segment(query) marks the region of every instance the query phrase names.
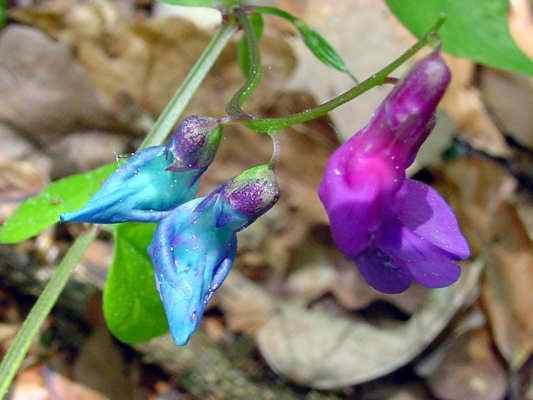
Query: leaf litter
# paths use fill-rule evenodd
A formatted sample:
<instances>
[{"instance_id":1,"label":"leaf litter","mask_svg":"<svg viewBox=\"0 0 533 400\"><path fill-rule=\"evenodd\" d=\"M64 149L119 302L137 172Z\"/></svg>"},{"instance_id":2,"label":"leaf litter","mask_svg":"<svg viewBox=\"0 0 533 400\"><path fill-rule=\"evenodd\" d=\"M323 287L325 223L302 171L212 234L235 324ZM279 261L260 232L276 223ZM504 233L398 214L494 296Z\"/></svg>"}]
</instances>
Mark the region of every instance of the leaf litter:
<instances>
[{"instance_id":1,"label":"leaf litter","mask_svg":"<svg viewBox=\"0 0 533 400\"><path fill-rule=\"evenodd\" d=\"M431 292L415 287L402 296L382 296L365 286L357 272L332 248L325 217L315 193L325 161L339 142L334 123L326 118L287 131L279 170L284 196L276 210L243 235L238 264L208 314L207 342L222 342L231 348L242 334L254 339L261 358L247 361L262 368L255 378L269 382L268 364L280 376L307 387L338 388L356 384L362 399L387 391L368 382L415 366L421 353L439 348L441 338L452 337L447 357L435 361L435 372L423 378L434 396L440 399L472 396L472 381L491 380L493 398L500 398L507 388L507 369L517 374L527 367L531 351L531 253L531 182L527 170L531 160L530 79L477 66L469 61L449 58L455 78L443 107L450 122L416 172L430 177L453 204L477 259L464 265L464 281L452 288ZM150 18L127 4L106 2L87 3L55 0L11 11L10 17L31 27L11 23L0 36L0 85L9 95L0 100L0 113L25 151L5 158L10 164L0 166L2 194L22 198L39 190L50 178L90 167L115 156L108 143L119 153L130 150L169 99L211 34L180 18ZM307 89L286 89L292 75L309 62L287 41L287 26L270 23L261 49L266 66L265 79L249 109L271 117L307 109L318 103ZM224 167L210 170L202 191L254 163L270 158L269 140L232 126L227 131L217 162ZM223 97L237 89L242 80L238 66L233 61L237 44L230 44L186 112L221 115ZM487 325L453 337L449 329L457 324L454 314L470 312L475 306L487 319ZM102 150L98 157L78 159L76 151L61 165L50 150L60 142L67 152L87 142ZM407 384L393 383L385 387L393 393L390 398L426 399L428 394ZM357 20L357 7L367 7L366 18L382 18L380 8L362 0L346 11ZM406 47L405 33L380 32L390 49ZM366 317L377 304L386 304L385 325ZM285 1L300 14L311 13L308 0L297 5ZM445 147L451 148L461 156L452 161L441 158ZM88 257L103 271L109 256ZM64 244L66 232L61 228L48 237ZM104 356L114 353L115 343L100 346ZM178 388L185 384L186 377L178 374L173 378ZM35 157L42 159L48 168L36 168ZM89 338L82 351L86 355L92 352ZM41 74L31 74L38 60ZM327 23L319 29L329 38ZM21 251L35 251L34 242ZM2 208L5 216L14 208ZM459 370L467 378L457 380ZM99 142L89 142L93 133ZM329 74L321 84L329 85ZM327 6L321 12L330 16Z\"/></svg>"}]
</instances>

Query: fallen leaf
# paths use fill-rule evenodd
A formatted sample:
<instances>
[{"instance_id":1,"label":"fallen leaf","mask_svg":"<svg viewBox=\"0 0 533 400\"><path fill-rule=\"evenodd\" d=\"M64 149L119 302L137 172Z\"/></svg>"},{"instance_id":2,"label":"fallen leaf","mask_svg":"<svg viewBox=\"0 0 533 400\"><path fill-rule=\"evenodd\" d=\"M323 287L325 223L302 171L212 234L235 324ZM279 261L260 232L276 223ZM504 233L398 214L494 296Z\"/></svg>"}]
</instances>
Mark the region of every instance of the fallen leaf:
<instances>
[{"instance_id":1,"label":"fallen leaf","mask_svg":"<svg viewBox=\"0 0 533 400\"><path fill-rule=\"evenodd\" d=\"M492 236L490 227L496 211L502 202L512 198L517 184L514 178L495 162L490 160L472 157L458 159L444 164L440 170L435 172L441 178L436 182L439 190L450 202L457 215L462 230L468 240L473 254L480 254L490 242Z\"/></svg>"},{"instance_id":2,"label":"fallen leaf","mask_svg":"<svg viewBox=\"0 0 533 400\"><path fill-rule=\"evenodd\" d=\"M435 127L421 147L417 154L415 161L406 171L408 176L412 176L423 168L432 166L441 162L443 153L450 147L453 138L456 132L456 126L453 120L444 111L437 111L437 122Z\"/></svg>"},{"instance_id":3,"label":"fallen leaf","mask_svg":"<svg viewBox=\"0 0 533 400\"><path fill-rule=\"evenodd\" d=\"M530 240L533 240L533 196L528 193L522 193L517 196L518 198L515 206L521 218L522 223L525 227L527 229Z\"/></svg>"},{"instance_id":4,"label":"fallen leaf","mask_svg":"<svg viewBox=\"0 0 533 400\"><path fill-rule=\"evenodd\" d=\"M88 400L104 400L106 397L97 391L91 389L79 383L73 381L51 369L45 366L39 365L23 370L14 382L10 398L12 400L48 400L65 399Z\"/></svg>"},{"instance_id":5,"label":"fallen leaf","mask_svg":"<svg viewBox=\"0 0 533 400\"><path fill-rule=\"evenodd\" d=\"M465 268L461 280L451 287L432 291L427 303L404 324L398 328L378 329L364 322L357 322L317 310L307 310L301 307L292 305L281 305L279 310L257 333L257 342L262 355L275 371L296 383L316 388L325 389L339 388L368 381L387 374L406 364L423 351L438 335L476 287L482 263L478 261Z\"/></svg>"},{"instance_id":6,"label":"fallen leaf","mask_svg":"<svg viewBox=\"0 0 533 400\"><path fill-rule=\"evenodd\" d=\"M36 7L28 7L15 10L10 14L13 18L39 27L49 34L70 44L75 49L78 61L86 68L95 84L107 97L107 101L113 103L124 97L132 100L142 109L156 115L161 112L209 41L212 34L198 27L187 19L175 17L159 18L132 18L132 8L116 2L83 3L71 0L55 0ZM224 104L220 99L222 95L236 92L243 82L242 74L235 60L236 42L232 41L224 50L201 87L192 100L186 114L216 115L224 112ZM261 53L264 70L263 81L258 90L264 95L252 98L247 108L253 110L270 100L274 92L281 88L294 69L296 61L291 48L282 37L273 38L271 32L260 41Z\"/></svg>"},{"instance_id":7,"label":"fallen leaf","mask_svg":"<svg viewBox=\"0 0 533 400\"><path fill-rule=\"evenodd\" d=\"M56 161L54 172L56 176L64 176L82 171L87 171L98 168L102 165L116 161L118 156L123 155L126 150L127 137L104 131L89 130L83 131L73 132L58 141L54 142L49 145L49 151Z\"/></svg>"},{"instance_id":8,"label":"fallen leaf","mask_svg":"<svg viewBox=\"0 0 533 400\"><path fill-rule=\"evenodd\" d=\"M51 160L46 156L34 148L28 141L21 137L11 128L1 123L0 128L0 141L2 145L0 149L0 223L3 223L6 219L18 206L22 201L29 197L38 193L48 183L51 166Z\"/></svg>"},{"instance_id":9,"label":"fallen leaf","mask_svg":"<svg viewBox=\"0 0 533 400\"><path fill-rule=\"evenodd\" d=\"M130 377L126 375L126 366L119 350L115 345L109 331L103 326L97 326L92 334L84 343L73 367L74 376L77 381L97 390L112 399L128 399L133 398L135 387L132 383Z\"/></svg>"},{"instance_id":10,"label":"fallen leaf","mask_svg":"<svg viewBox=\"0 0 533 400\"><path fill-rule=\"evenodd\" d=\"M480 92L473 84L475 73L475 66L472 61L451 56L445 54L445 58L452 72L452 80L441 104L450 117L454 120L457 125L458 133L463 139L475 148L486 152L495 156L506 156L510 154L510 150L507 145L501 133L490 117L482 101Z\"/></svg>"},{"instance_id":11,"label":"fallen leaf","mask_svg":"<svg viewBox=\"0 0 533 400\"><path fill-rule=\"evenodd\" d=\"M506 371L499 363L491 347L491 340L489 332L485 329L470 331L454 340L447 348L442 360L428 378L428 384L432 392L438 399L449 400L502 400L505 396L507 389Z\"/></svg>"},{"instance_id":12,"label":"fallen leaf","mask_svg":"<svg viewBox=\"0 0 533 400\"><path fill-rule=\"evenodd\" d=\"M344 307L350 310L359 310L367 307L373 303L380 300L384 301L393 305L406 314L413 314L426 302L427 296L430 291L416 284L412 285L408 290L399 294L390 295L379 292L370 287L361 275L354 263L347 259L342 255L335 251L334 261L336 276L336 281L330 290L340 304Z\"/></svg>"},{"instance_id":13,"label":"fallen leaf","mask_svg":"<svg viewBox=\"0 0 533 400\"><path fill-rule=\"evenodd\" d=\"M276 302L268 292L260 286L254 283L234 270L228 277L215 298L217 300L224 311L224 315L229 328L233 332L245 332L249 334L255 334L273 315L277 306Z\"/></svg>"},{"instance_id":14,"label":"fallen leaf","mask_svg":"<svg viewBox=\"0 0 533 400\"><path fill-rule=\"evenodd\" d=\"M423 304L427 297L428 290L418 285L413 285L405 292L395 295L386 295L371 288L361 276L353 262L349 261L337 250L331 244L331 239L328 227L327 238L328 244L321 243L313 237L309 237L301 243L299 248L291 258L295 270L288 277L283 286L283 291L294 301L302 302L306 305L326 294L331 293L340 305L350 310L359 310L367 307L376 301L381 300L392 304L407 314L412 314Z\"/></svg>"},{"instance_id":15,"label":"fallen leaf","mask_svg":"<svg viewBox=\"0 0 533 400\"><path fill-rule=\"evenodd\" d=\"M514 138L523 145L533 149L533 117L531 110L533 107L533 78L517 74L485 68L483 68L480 74L480 87L482 98L490 112L495 116L498 123L506 133Z\"/></svg>"},{"instance_id":16,"label":"fallen leaf","mask_svg":"<svg viewBox=\"0 0 533 400\"><path fill-rule=\"evenodd\" d=\"M3 96L0 102L0 117L4 122L34 138L46 142L45 137L57 136L84 126L113 128L117 125L110 114L103 105L87 74L80 65L76 64L67 45L52 40L43 33L32 28L11 24L2 31L0 39L0 91L10 96Z\"/></svg>"},{"instance_id":17,"label":"fallen leaf","mask_svg":"<svg viewBox=\"0 0 533 400\"><path fill-rule=\"evenodd\" d=\"M497 347L510 366L513 371L518 371L529 358L533 352L533 297L530 292L533 285L533 243L529 238L514 207L507 203L503 203L497 210L492 226L494 237L487 263L485 277L482 288L482 299L487 312Z\"/></svg>"},{"instance_id":18,"label":"fallen leaf","mask_svg":"<svg viewBox=\"0 0 533 400\"><path fill-rule=\"evenodd\" d=\"M291 296L300 301L307 303L320 297L328 292L335 286L336 276L336 272L334 268L318 258L315 263L308 265L299 265L299 269L289 276L286 283L286 289Z\"/></svg>"}]
</instances>

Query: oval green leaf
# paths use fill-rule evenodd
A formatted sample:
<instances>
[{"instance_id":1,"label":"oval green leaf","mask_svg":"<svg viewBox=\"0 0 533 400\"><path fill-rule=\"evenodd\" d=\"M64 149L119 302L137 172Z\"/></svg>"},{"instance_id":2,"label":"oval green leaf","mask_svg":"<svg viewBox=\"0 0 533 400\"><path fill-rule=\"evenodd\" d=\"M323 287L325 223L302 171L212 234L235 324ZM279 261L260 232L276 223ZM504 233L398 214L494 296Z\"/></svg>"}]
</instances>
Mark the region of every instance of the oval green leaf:
<instances>
[{"instance_id":1,"label":"oval green leaf","mask_svg":"<svg viewBox=\"0 0 533 400\"><path fill-rule=\"evenodd\" d=\"M152 264L147 252L147 248L151 241L156 224L126 223L118 226L116 230L114 257L104 290L103 303L104 316L108 327L115 337L124 342L132 344L146 341L163 334L168 330L168 324L160 298L156 288Z\"/></svg>"},{"instance_id":2,"label":"oval green leaf","mask_svg":"<svg viewBox=\"0 0 533 400\"><path fill-rule=\"evenodd\" d=\"M465 57L490 66L522 73L533 74L533 63L515 44L510 34L508 24L508 16L509 0L423 0L386 0L390 9L407 28L419 38L437 18L443 14L447 16L447 20L439 32L445 51L461 57Z\"/></svg>"},{"instance_id":3,"label":"oval green leaf","mask_svg":"<svg viewBox=\"0 0 533 400\"><path fill-rule=\"evenodd\" d=\"M318 32L310 27L301 20L298 19L294 21L294 26L297 28L303 39L305 44L309 49L321 62L342 72L347 72L346 65L340 56L328 41Z\"/></svg>"},{"instance_id":4,"label":"oval green leaf","mask_svg":"<svg viewBox=\"0 0 533 400\"><path fill-rule=\"evenodd\" d=\"M6 221L0 229L0 243L15 243L26 240L38 234L45 229L59 221L60 214L74 211L82 207L100 187L102 182L117 168L118 163L111 163L87 173L69 176L49 184L40 194L25 201L19 207Z\"/></svg>"},{"instance_id":5,"label":"oval green leaf","mask_svg":"<svg viewBox=\"0 0 533 400\"><path fill-rule=\"evenodd\" d=\"M254 10L257 13L273 15L284 19L291 23L298 31L303 39L304 43L317 59L326 65L336 69L347 74L357 83L357 80L348 69L344 61L330 43L318 32L309 26L302 20L287 12L276 7L258 7Z\"/></svg>"}]
</instances>

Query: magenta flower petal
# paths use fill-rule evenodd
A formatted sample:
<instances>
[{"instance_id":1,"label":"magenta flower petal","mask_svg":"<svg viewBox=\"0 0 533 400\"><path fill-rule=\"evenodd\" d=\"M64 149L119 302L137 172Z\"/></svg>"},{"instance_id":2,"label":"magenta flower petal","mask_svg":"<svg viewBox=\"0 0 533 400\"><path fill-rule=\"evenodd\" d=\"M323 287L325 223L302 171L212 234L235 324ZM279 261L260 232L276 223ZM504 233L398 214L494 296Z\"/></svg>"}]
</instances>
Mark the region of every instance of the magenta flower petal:
<instances>
[{"instance_id":1,"label":"magenta flower petal","mask_svg":"<svg viewBox=\"0 0 533 400\"><path fill-rule=\"evenodd\" d=\"M388 220L388 229L383 231L383 235L379 240L379 247L386 255L390 257L392 263L398 268L403 268L409 271L415 281L423 286L430 288L438 288L448 286L455 282L460 277L460 269L446 254L429 242L413 233L409 228L401 225L399 221Z\"/></svg>"},{"instance_id":2,"label":"magenta flower petal","mask_svg":"<svg viewBox=\"0 0 533 400\"><path fill-rule=\"evenodd\" d=\"M396 196L395 207L395 213L401 222L414 233L430 242L448 253L456 259L465 259L469 257L470 253L468 244L461 232L456 218L451 209L444 199L431 187L422 183L410 179L406 179Z\"/></svg>"},{"instance_id":3,"label":"magenta flower petal","mask_svg":"<svg viewBox=\"0 0 533 400\"><path fill-rule=\"evenodd\" d=\"M413 280L413 278L408 270L403 266L394 263L390 257L378 249L374 248L365 251L353 258L360 272L368 284L378 291L389 294L395 294L403 292L409 287Z\"/></svg>"},{"instance_id":4,"label":"magenta flower petal","mask_svg":"<svg viewBox=\"0 0 533 400\"><path fill-rule=\"evenodd\" d=\"M366 168L368 175L357 186L357 191L345 182L350 178L345 175L346 168L342 165L346 162L343 152L338 151L329 161L319 192L320 199L324 204L328 204L328 213L333 237L338 248L349 257L357 254L370 245L369 228L379 225L381 219L380 194L383 198L379 184L380 178L376 168Z\"/></svg>"},{"instance_id":5,"label":"magenta flower petal","mask_svg":"<svg viewBox=\"0 0 533 400\"><path fill-rule=\"evenodd\" d=\"M395 87L377 109L369 123L339 148L329 160L319 190L319 195L330 220L332 236L338 248L350 259L355 261L361 273L371 286L386 293L398 293L405 290L413 280L427 287L441 287L449 285L458 279L461 270L453 261L469 257L468 246L460 230L456 219L446 202L432 189L425 185L406 178L405 170L413 162L420 147L435 125L435 111L450 81L450 71L439 52L435 51L417 63Z\"/></svg>"}]
</instances>

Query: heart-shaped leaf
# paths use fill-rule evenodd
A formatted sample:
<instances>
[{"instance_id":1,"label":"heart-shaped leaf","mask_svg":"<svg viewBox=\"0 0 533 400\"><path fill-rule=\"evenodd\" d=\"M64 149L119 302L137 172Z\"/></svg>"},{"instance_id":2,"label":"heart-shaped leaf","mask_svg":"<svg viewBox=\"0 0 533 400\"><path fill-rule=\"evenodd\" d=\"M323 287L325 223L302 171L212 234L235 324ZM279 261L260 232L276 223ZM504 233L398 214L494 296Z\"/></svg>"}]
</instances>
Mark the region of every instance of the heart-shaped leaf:
<instances>
[{"instance_id":1,"label":"heart-shaped leaf","mask_svg":"<svg viewBox=\"0 0 533 400\"><path fill-rule=\"evenodd\" d=\"M116 230L114 257L104 290L103 306L105 319L110 330L117 338L126 343L139 343L164 334L168 329L167 319L156 287L152 264L147 252L147 248L151 241L156 224L126 223L118 226Z\"/></svg>"}]
</instances>

